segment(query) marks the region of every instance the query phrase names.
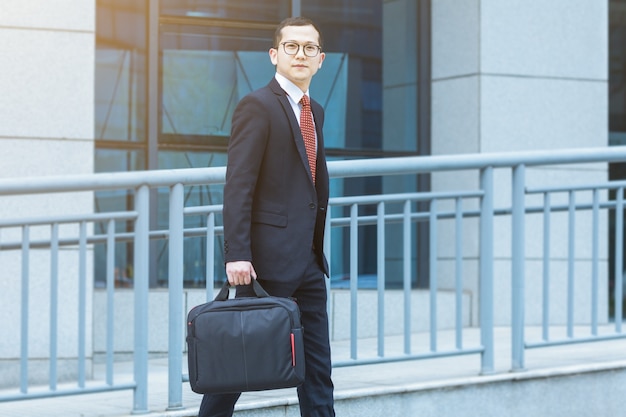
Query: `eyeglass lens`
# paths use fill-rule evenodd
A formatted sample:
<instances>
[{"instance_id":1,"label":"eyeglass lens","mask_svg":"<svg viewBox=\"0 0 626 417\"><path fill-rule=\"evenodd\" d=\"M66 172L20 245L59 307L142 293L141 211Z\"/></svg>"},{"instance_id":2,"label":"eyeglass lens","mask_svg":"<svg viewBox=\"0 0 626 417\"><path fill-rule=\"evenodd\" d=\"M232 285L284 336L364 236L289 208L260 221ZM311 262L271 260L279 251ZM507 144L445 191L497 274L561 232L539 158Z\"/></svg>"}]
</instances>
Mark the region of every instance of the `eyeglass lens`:
<instances>
[{"instance_id":1,"label":"eyeglass lens","mask_svg":"<svg viewBox=\"0 0 626 417\"><path fill-rule=\"evenodd\" d=\"M293 42L282 42L283 48L285 53L289 55L296 55L299 51L300 47L302 46L305 55L309 57L314 57L318 55L320 49L319 46L312 44L301 45L297 43Z\"/></svg>"}]
</instances>

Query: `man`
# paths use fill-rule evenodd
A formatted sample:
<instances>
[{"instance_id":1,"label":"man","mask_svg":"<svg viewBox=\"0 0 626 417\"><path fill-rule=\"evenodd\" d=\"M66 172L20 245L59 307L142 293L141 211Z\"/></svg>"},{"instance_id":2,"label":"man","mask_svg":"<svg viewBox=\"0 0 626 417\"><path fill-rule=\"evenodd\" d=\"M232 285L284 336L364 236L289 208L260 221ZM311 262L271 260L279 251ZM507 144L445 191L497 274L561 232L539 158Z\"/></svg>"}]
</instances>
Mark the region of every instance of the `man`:
<instances>
[{"instance_id":1,"label":"man","mask_svg":"<svg viewBox=\"0 0 626 417\"><path fill-rule=\"evenodd\" d=\"M326 305L327 294L324 275L328 275L328 266L322 249L329 188L322 129L324 120L323 108L307 97L312 78L324 62L321 33L311 20L297 17L284 20L276 29L273 46L269 51L271 62L276 66L276 75L267 86L249 94L240 101L233 116L224 195L224 246L227 278L230 284L237 286L237 296L255 296L249 284L256 278L270 295L285 297L294 297L299 305L304 334L306 373L305 382L297 389L302 417L334 417L330 351ZM239 394L204 395L198 417L214 417L231 416Z\"/></svg>"}]
</instances>

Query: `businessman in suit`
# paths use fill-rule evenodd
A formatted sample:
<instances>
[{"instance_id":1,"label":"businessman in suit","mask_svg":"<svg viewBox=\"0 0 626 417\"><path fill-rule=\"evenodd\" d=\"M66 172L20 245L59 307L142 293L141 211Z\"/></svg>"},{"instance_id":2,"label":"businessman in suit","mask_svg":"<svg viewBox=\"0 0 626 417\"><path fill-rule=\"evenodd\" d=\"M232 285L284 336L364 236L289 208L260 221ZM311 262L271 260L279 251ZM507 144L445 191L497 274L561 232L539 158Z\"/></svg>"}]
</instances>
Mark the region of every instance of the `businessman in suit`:
<instances>
[{"instance_id":1,"label":"businessman in suit","mask_svg":"<svg viewBox=\"0 0 626 417\"><path fill-rule=\"evenodd\" d=\"M323 128L324 116L323 108L308 97L309 84L325 59L321 33L312 21L299 17L284 20L276 29L273 46L269 51L270 60L276 68L275 76L268 85L243 97L233 114L224 196L224 250L228 283L237 286L236 296L254 296L250 282L256 278L270 295L295 298L300 308L304 333L306 372L305 382L297 389L302 417L335 417L326 302L327 298L325 278L328 274L328 266L323 251L324 228L329 194L329 182L324 149ZM232 416L234 406L240 394L204 395L198 417L215 417Z\"/></svg>"}]
</instances>

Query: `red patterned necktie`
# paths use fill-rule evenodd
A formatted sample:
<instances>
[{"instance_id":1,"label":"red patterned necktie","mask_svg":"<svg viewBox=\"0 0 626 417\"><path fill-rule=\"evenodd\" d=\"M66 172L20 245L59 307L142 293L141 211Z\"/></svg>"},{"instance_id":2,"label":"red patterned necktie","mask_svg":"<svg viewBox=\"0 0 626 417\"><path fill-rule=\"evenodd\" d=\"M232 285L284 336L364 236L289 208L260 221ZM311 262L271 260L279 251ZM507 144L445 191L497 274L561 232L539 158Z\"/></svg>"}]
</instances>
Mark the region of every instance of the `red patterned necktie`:
<instances>
[{"instance_id":1,"label":"red patterned necktie","mask_svg":"<svg viewBox=\"0 0 626 417\"><path fill-rule=\"evenodd\" d=\"M316 172L316 146L315 127L314 127L311 109L309 97L307 95L303 95L301 101L302 105L300 119L300 126L307 154L308 159L313 181L315 184Z\"/></svg>"}]
</instances>

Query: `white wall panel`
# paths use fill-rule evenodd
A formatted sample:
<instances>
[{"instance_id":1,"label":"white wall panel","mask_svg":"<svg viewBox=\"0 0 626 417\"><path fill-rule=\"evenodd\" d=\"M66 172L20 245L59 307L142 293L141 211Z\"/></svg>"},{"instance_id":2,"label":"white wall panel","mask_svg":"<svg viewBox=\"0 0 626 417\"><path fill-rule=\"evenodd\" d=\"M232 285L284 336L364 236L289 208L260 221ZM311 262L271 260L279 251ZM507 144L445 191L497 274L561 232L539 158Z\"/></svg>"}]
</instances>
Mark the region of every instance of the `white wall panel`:
<instances>
[{"instance_id":1,"label":"white wall panel","mask_svg":"<svg viewBox=\"0 0 626 417\"><path fill-rule=\"evenodd\" d=\"M52 29L82 31L95 31L95 1L75 0L1 0L0 5L0 26L27 28Z\"/></svg>"},{"instance_id":2,"label":"white wall panel","mask_svg":"<svg viewBox=\"0 0 626 417\"><path fill-rule=\"evenodd\" d=\"M72 138L93 139L94 125L93 113L94 101L94 56L95 47L93 34L83 33L17 30L0 28L0 54L3 58L0 62L0 136L19 137Z\"/></svg>"}]
</instances>

